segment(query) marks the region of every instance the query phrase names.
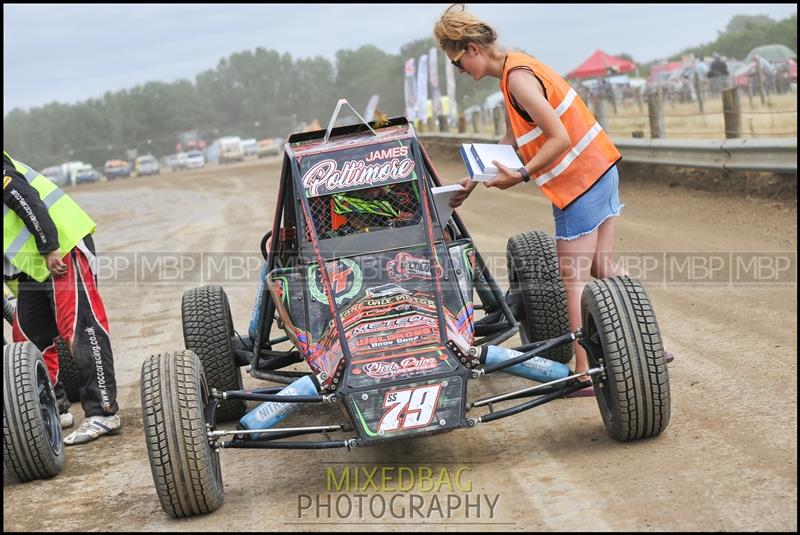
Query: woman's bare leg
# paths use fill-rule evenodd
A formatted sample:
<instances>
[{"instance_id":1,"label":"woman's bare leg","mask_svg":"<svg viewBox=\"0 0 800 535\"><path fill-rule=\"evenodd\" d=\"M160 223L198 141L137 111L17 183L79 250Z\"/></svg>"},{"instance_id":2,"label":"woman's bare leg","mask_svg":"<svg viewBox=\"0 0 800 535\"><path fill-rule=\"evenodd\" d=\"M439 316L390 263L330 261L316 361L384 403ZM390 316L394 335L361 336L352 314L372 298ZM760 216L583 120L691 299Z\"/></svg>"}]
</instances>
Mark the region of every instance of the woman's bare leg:
<instances>
[{"instance_id":1,"label":"woman's bare leg","mask_svg":"<svg viewBox=\"0 0 800 535\"><path fill-rule=\"evenodd\" d=\"M589 234L573 240L556 240L560 271L567 295L567 308L571 331L575 331L581 328L581 295L585 285L589 282L596 252L599 231L595 231ZM575 367L575 372L583 372L589 369L586 352L578 343L574 341Z\"/></svg>"},{"instance_id":2,"label":"woman's bare leg","mask_svg":"<svg viewBox=\"0 0 800 535\"><path fill-rule=\"evenodd\" d=\"M597 230L598 235L591 275L597 278L603 278L627 275L627 271L620 265L614 262L613 254L615 223L616 217L609 217L601 224Z\"/></svg>"}]
</instances>

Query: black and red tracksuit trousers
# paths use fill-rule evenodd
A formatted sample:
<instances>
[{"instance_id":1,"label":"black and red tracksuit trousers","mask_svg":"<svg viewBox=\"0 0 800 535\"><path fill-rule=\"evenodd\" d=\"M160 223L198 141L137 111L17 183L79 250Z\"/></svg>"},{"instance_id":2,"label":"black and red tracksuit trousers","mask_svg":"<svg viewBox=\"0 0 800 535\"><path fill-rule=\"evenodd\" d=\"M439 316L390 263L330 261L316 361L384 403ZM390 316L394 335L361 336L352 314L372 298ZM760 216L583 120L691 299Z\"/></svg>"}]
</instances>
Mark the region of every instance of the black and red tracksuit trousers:
<instances>
[{"instance_id":1,"label":"black and red tracksuit trousers","mask_svg":"<svg viewBox=\"0 0 800 535\"><path fill-rule=\"evenodd\" d=\"M60 277L49 277L45 282L39 282L22 273L19 278L16 311L12 330L14 342L30 341L42 352L52 383L57 384L59 364L56 340L60 335L70 349L78 369L80 397L85 416L113 415L118 411L116 385L108 322L104 306L97 288L97 280L86 254L76 246L62 260L67 266L67 273ZM62 390L58 384L57 391L62 412L68 405ZM91 237L87 236L83 242L93 254L94 249Z\"/></svg>"}]
</instances>

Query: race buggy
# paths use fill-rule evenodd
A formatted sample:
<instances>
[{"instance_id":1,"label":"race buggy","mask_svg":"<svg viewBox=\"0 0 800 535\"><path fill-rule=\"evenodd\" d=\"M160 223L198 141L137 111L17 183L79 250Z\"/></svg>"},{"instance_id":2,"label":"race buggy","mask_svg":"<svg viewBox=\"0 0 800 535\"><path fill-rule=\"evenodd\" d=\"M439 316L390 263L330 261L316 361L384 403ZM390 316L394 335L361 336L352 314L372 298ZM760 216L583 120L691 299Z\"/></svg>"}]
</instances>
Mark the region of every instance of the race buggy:
<instances>
[{"instance_id":1,"label":"race buggy","mask_svg":"<svg viewBox=\"0 0 800 535\"><path fill-rule=\"evenodd\" d=\"M186 350L150 356L142 366L141 389L145 436L155 486L163 509L173 518L211 512L222 504L223 490L219 452L225 448L301 449L350 448L462 429L504 418L566 396L590 384L580 378L589 374L605 426L611 437L625 442L657 435L667 427L670 414L669 382L659 329L650 301L639 282L626 277L592 281L582 294L582 329L570 332L553 238L538 230L515 236L508 241L509 290L503 294L458 215L441 220L435 204L439 178L412 125L403 117L333 128L341 100L327 130L293 134L286 144L273 227L260 241L264 263L247 337L235 332L226 295L219 285L191 289L183 294L182 319ZM477 401L467 400L468 382L499 371L518 371L532 362L539 384ZM303 403L330 403L341 411L341 422L301 427L274 427ZM572 374L566 366L575 339L588 351L591 368L586 374ZM263 388L243 389L241 366L253 377L283 385ZM513 351L497 346L519 331L524 344ZM219 430L216 422L239 420L235 429ZM310 372L284 369L304 361ZM290 340L292 350L277 350L274 346ZM246 413L245 400L262 403ZM301 440L297 436L319 434L319 439ZM498 405L525 398L502 409Z\"/></svg>"}]
</instances>

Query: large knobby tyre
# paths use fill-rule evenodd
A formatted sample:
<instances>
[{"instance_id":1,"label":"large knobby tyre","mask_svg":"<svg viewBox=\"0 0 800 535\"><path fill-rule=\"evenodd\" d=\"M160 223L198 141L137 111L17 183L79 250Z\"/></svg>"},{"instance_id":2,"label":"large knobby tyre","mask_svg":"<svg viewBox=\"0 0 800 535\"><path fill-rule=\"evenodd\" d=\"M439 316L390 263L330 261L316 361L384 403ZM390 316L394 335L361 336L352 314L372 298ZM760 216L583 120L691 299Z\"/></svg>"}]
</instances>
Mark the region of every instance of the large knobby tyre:
<instances>
[{"instance_id":1,"label":"large knobby tyre","mask_svg":"<svg viewBox=\"0 0 800 535\"><path fill-rule=\"evenodd\" d=\"M58 380L62 383L67 399L71 402L80 402L79 381L79 377L77 365L66 342L61 338L57 338L57 348L59 364L59 369Z\"/></svg>"},{"instance_id":2,"label":"large knobby tyre","mask_svg":"<svg viewBox=\"0 0 800 535\"><path fill-rule=\"evenodd\" d=\"M559 269L558 259L554 239L546 233L539 231L530 231L510 238L507 245L507 262L510 290L521 292L524 313L520 323L520 336L524 344L555 338L570 332L566 293ZM572 344L565 344L543 354L544 357L565 364L573 357Z\"/></svg>"},{"instance_id":3,"label":"large knobby tyre","mask_svg":"<svg viewBox=\"0 0 800 535\"><path fill-rule=\"evenodd\" d=\"M210 285L188 290L183 294L182 307L182 320L185 348L195 353L202 363L210 389L215 388L220 391L241 390L243 386L241 372L235 360L231 342L233 327L228 301L224 290L219 286ZM244 400L222 400L216 411L216 419L221 422L239 419L245 412L246 406Z\"/></svg>"},{"instance_id":4,"label":"large knobby tyre","mask_svg":"<svg viewBox=\"0 0 800 535\"><path fill-rule=\"evenodd\" d=\"M582 294L582 330L591 349L589 356L590 367L604 367L604 375L593 377L595 394L607 432L614 438L621 441L629 441L655 436L662 432L669 424L671 400L667 365L664 359L661 335L652 305L640 282L626 276L596 280L587 285Z\"/></svg>"},{"instance_id":5,"label":"large knobby tyre","mask_svg":"<svg viewBox=\"0 0 800 535\"><path fill-rule=\"evenodd\" d=\"M64 468L64 450L55 393L49 378L43 356L31 342L23 342L4 345L3 396L3 454L5 467L21 482L53 477Z\"/></svg>"},{"instance_id":6,"label":"large knobby tyre","mask_svg":"<svg viewBox=\"0 0 800 535\"><path fill-rule=\"evenodd\" d=\"M141 374L141 401L146 445L155 487L163 510L172 517L177 518L213 512L223 504L224 494L219 454L209 443L204 412L209 400L209 391L202 365L198 357L189 350L174 353L151 355L143 364Z\"/></svg>"}]
</instances>

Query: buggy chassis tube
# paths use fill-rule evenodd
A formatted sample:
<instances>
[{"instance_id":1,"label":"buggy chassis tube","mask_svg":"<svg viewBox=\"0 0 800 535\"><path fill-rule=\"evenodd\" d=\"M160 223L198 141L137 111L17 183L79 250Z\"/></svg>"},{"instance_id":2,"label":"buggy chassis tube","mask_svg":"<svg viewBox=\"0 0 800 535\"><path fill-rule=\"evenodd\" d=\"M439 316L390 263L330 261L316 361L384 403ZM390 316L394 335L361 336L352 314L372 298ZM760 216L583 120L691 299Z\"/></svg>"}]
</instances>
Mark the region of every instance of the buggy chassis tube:
<instances>
[{"instance_id":1,"label":"buggy chassis tube","mask_svg":"<svg viewBox=\"0 0 800 535\"><path fill-rule=\"evenodd\" d=\"M562 388L554 388L554 385L567 382L573 379L587 375L595 375L603 372L604 368L593 368L582 373L576 374L531 387L485 399L479 400L471 403L470 407L478 407L492 404L496 402L528 396L538 394L547 394L557 392L561 395L569 392L572 385ZM579 385L579 389L584 388L584 385Z\"/></svg>"},{"instance_id":2,"label":"buggy chassis tube","mask_svg":"<svg viewBox=\"0 0 800 535\"><path fill-rule=\"evenodd\" d=\"M218 447L223 448L258 449L320 449L343 448L350 449L357 446L356 439L345 439L347 440L307 442L283 442L235 440L221 443Z\"/></svg>"},{"instance_id":3,"label":"buggy chassis tube","mask_svg":"<svg viewBox=\"0 0 800 535\"><path fill-rule=\"evenodd\" d=\"M475 371L480 375L486 374L501 370L526 361L546 351L582 338L583 334L580 329L576 331L569 333L542 343L533 349L522 354L514 358L510 359L491 365Z\"/></svg>"}]
</instances>

